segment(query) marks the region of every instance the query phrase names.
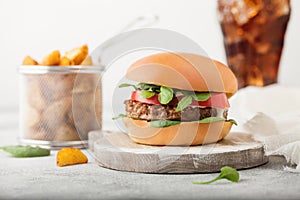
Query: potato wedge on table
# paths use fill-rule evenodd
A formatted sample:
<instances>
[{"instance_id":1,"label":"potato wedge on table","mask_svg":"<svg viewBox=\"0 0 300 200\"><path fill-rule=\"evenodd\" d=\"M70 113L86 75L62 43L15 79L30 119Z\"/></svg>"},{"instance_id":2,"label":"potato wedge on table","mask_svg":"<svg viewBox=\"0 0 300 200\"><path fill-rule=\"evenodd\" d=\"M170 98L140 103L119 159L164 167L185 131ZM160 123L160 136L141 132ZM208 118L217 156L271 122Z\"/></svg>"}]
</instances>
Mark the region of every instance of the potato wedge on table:
<instances>
[{"instance_id":1,"label":"potato wedge on table","mask_svg":"<svg viewBox=\"0 0 300 200\"><path fill-rule=\"evenodd\" d=\"M63 148L57 153L57 157L56 162L57 160L57 166L63 167L64 166L79 164L87 163L88 162L88 158L78 149L74 148Z\"/></svg>"}]
</instances>

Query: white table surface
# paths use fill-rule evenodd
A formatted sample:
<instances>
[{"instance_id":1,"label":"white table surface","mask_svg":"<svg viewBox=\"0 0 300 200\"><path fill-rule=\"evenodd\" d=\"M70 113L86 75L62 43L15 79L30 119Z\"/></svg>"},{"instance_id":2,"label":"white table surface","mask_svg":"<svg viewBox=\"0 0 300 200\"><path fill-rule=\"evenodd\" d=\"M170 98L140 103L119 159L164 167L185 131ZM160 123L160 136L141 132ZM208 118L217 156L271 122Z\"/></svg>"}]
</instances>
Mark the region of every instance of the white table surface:
<instances>
[{"instance_id":1,"label":"white table surface","mask_svg":"<svg viewBox=\"0 0 300 200\"><path fill-rule=\"evenodd\" d=\"M271 157L270 162L265 165L255 168L240 171L241 179L239 183L231 183L225 180L220 181L210 185L194 185L191 181L198 180L205 181L216 177L217 173L207 174L181 174L177 175L157 174L148 174L117 171L103 168L95 164L92 154L87 150L84 151L89 158L89 164L76 165L65 167L56 167L56 155L57 151L52 151L50 157L32 158L14 158L3 152L0 152L0 199L300 199L300 174L296 174L284 171L285 160L281 157ZM0 117L0 145L8 145L17 143L18 128L17 127L17 115L13 114L6 114L10 117Z\"/></svg>"}]
</instances>

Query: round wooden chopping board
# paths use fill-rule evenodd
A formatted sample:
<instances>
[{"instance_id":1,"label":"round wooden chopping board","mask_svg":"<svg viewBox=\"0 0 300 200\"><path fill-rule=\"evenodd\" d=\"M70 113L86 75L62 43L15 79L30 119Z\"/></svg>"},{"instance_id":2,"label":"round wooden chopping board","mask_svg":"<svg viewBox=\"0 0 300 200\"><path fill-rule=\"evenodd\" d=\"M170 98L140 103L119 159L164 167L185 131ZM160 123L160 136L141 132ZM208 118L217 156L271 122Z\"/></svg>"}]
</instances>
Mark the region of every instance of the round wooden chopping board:
<instances>
[{"instance_id":1,"label":"round wooden chopping board","mask_svg":"<svg viewBox=\"0 0 300 200\"><path fill-rule=\"evenodd\" d=\"M215 172L219 171L222 166L230 166L239 169L251 168L266 163L268 160L264 153L263 144L255 141L249 135L238 133L231 133L223 140L215 144L185 147L177 146L148 146L134 143L127 135L121 132L98 131L94 131L89 133L89 146L92 150L96 160L100 166L117 170L150 173L198 173Z\"/></svg>"}]
</instances>

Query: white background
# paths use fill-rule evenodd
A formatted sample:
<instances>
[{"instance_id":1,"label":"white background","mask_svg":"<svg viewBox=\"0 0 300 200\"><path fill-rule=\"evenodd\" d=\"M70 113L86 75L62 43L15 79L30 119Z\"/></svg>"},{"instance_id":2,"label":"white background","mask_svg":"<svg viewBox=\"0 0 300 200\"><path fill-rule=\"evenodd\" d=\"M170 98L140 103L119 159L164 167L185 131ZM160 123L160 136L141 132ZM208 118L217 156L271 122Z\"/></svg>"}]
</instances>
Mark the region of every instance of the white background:
<instances>
[{"instance_id":1,"label":"white background","mask_svg":"<svg viewBox=\"0 0 300 200\"><path fill-rule=\"evenodd\" d=\"M0 76L0 112L8 109L13 110L17 110L18 106L18 78L17 69L26 55L30 55L39 61L46 54L58 48L62 52L81 45L85 43L89 45L91 51L107 39L111 37L129 22L138 17L143 15L156 14L160 16L160 21L154 27L173 30L183 34L189 37L198 43L207 53L211 57L226 63L222 39L221 31L218 23L216 11L216 0L147 0L45 0L0 0L0 55L1 61L0 65L1 69ZM300 80L299 76L300 72L299 60L300 44L300 0L292 0L292 14L286 37L285 46L281 63L279 79L280 83L284 85L300 87ZM116 63L120 69L126 69L128 62L122 64Z\"/></svg>"}]
</instances>

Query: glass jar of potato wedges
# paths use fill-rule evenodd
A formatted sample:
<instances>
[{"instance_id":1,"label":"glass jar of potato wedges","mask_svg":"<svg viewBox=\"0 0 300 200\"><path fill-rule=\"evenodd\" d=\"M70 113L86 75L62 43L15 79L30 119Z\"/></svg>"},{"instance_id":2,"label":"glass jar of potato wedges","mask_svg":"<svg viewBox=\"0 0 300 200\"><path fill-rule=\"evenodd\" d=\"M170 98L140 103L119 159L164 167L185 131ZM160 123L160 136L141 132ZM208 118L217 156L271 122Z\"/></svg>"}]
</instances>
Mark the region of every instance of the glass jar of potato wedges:
<instances>
[{"instance_id":1,"label":"glass jar of potato wedges","mask_svg":"<svg viewBox=\"0 0 300 200\"><path fill-rule=\"evenodd\" d=\"M82 47L76 48L67 52L62 56L59 51L54 51L43 58L39 63L29 56L24 59L23 64L19 69L20 79L20 142L24 144L41 145L56 149L69 146L80 148L86 147L89 131L94 130L101 129L102 118L101 75L104 69L99 66L94 66L91 58L88 54L88 47L84 44Z\"/></svg>"}]
</instances>

